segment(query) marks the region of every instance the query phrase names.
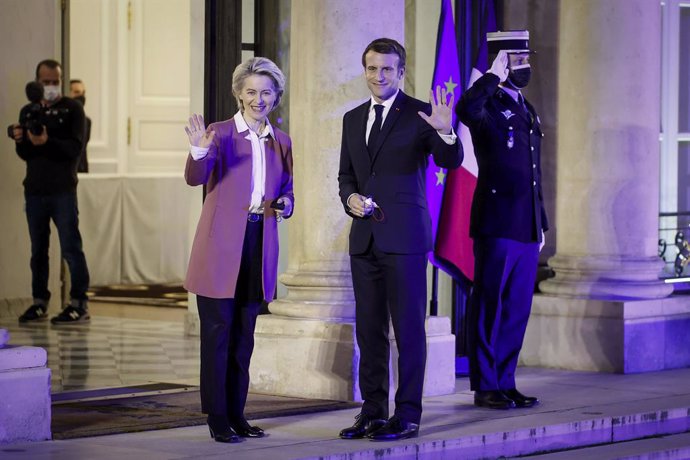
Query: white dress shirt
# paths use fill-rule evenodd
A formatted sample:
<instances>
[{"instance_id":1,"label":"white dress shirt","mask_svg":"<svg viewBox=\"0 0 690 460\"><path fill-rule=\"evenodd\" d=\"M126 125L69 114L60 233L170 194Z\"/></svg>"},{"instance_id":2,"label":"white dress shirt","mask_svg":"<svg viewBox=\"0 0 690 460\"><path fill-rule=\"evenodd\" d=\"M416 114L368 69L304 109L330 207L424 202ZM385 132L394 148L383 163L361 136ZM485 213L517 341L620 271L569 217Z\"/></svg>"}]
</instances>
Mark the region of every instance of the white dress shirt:
<instances>
[{"instance_id":1,"label":"white dress shirt","mask_svg":"<svg viewBox=\"0 0 690 460\"><path fill-rule=\"evenodd\" d=\"M270 122L266 118L266 124L262 132L258 134L251 130L239 110L234 116L235 125L238 133L246 132L245 138L251 142L252 150L252 166L251 199L249 205L249 213L263 213L263 204L265 192L266 169L265 156L265 144L269 136L275 138L274 132ZM198 147L190 145L190 153L194 160L198 161L202 159L207 155L209 148Z\"/></svg>"}]
</instances>

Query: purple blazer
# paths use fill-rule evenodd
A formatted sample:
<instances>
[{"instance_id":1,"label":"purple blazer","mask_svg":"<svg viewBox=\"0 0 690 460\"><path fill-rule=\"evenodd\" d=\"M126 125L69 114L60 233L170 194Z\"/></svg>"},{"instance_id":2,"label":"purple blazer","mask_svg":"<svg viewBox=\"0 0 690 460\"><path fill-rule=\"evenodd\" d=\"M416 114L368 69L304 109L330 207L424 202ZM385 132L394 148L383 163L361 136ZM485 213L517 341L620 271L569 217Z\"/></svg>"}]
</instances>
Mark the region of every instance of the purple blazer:
<instances>
[{"instance_id":1,"label":"purple blazer","mask_svg":"<svg viewBox=\"0 0 690 460\"><path fill-rule=\"evenodd\" d=\"M251 142L246 138L247 132L238 133L235 121L230 119L210 125L216 132L214 142L205 158L196 161L189 155L186 162L185 179L190 186L207 184L207 193L193 243L184 287L189 291L209 298L234 298L239 271L248 211L251 198L252 156ZM264 208L262 274L264 299L268 302L273 300L277 280L278 246L277 222L275 212L270 206L271 201L282 196L290 197L294 205L291 140L288 135L274 127L275 139L269 136L265 146L266 175Z\"/></svg>"}]
</instances>

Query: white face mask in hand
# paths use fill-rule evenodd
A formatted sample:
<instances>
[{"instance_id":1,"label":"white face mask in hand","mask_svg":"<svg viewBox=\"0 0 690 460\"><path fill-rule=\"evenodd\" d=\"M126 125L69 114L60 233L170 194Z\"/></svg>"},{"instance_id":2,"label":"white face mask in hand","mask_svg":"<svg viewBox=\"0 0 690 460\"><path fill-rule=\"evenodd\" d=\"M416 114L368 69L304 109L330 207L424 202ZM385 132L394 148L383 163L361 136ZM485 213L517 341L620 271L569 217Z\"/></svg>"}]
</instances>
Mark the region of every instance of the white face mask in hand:
<instances>
[{"instance_id":1,"label":"white face mask in hand","mask_svg":"<svg viewBox=\"0 0 690 460\"><path fill-rule=\"evenodd\" d=\"M57 100L61 95L61 91L59 86L55 85L45 85L44 88L44 99L49 102L53 102Z\"/></svg>"}]
</instances>

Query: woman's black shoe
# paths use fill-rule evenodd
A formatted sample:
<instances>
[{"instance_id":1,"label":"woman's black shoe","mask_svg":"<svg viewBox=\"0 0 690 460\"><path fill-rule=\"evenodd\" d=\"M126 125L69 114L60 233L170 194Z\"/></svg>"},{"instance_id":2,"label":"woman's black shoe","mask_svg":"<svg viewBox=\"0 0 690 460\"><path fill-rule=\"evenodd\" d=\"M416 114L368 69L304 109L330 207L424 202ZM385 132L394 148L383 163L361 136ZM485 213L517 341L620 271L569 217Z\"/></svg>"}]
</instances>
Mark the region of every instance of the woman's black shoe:
<instances>
[{"instance_id":1,"label":"woman's black shoe","mask_svg":"<svg viewBox=\"0 0 690 460\"><path fill-rule=\"evenodd\" d=\"M207 418L207 422L212 440L213 438L216 442L229 443L237 443L241 442L241 439L235 431L229 426L226 417L209 415Z\"/></svg>"}]
</instances>

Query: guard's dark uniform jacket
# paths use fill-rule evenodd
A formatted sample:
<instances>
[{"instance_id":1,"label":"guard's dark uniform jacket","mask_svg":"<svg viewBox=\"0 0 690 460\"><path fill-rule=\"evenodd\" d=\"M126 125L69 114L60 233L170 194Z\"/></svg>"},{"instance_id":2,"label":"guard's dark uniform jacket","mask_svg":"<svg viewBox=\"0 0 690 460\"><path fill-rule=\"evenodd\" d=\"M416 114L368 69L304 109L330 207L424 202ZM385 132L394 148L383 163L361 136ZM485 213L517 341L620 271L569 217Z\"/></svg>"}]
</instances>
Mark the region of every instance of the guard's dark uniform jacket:
<instances>
[{"instance_id":1,"label":"guard's dark uniform jacket","mask_svg":"<svg viewBox=\"0 0 690 460\"><path fill-rule=\"evenodd\" d=\"M496 75L487 72L475 82L463 95L457 107L459 119L470 129L479 170L478 179L471 210L470 233L471 238L484 237L508 238L521 242L536 242L541 240L541 231L549 229L543 202L541 182L540 151L542 133L538 117L533 107L525 100L526 109L519 104L498 85L500 81Z\"/></svg>"}]
</instances>

